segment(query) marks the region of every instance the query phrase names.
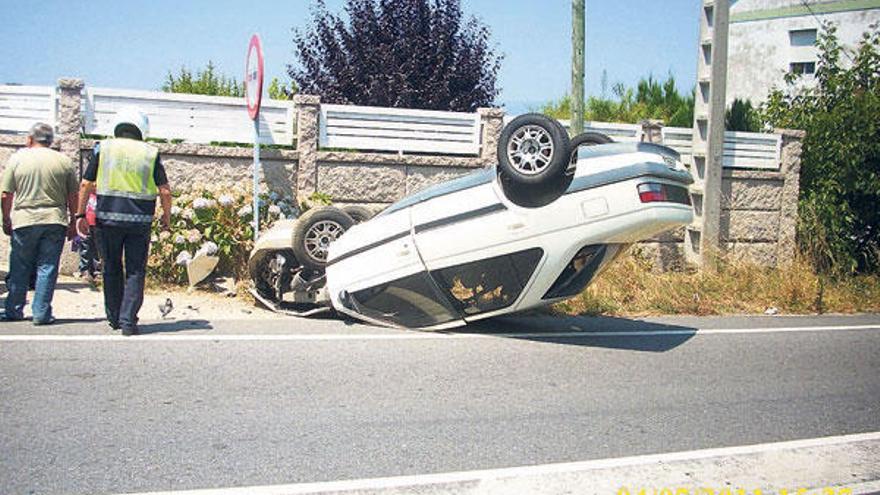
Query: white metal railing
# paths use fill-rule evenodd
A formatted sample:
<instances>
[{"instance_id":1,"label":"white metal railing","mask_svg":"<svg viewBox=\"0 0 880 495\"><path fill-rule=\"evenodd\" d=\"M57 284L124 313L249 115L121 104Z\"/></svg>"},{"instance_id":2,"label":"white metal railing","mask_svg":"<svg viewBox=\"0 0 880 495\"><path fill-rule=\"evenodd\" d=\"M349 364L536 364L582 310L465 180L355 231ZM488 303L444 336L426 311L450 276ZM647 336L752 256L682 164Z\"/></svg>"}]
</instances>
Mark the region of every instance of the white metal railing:
<instances>
[{"instance_id":1,"label":"white metal railing","mask_svg":"<svg viewBox=\"0 0 880 495\"><path fill-rule=\"evenodd\" d=\"M320 125L320 146L324 148L341 148L368 151L382 151L474 155L479 154L480 140L480 116L476 113L466 113L325 104L321 106Z\"/></svg>"},{"instance_id":2,"label":"white metal railing","mask_svg":"<svg viewBox=\"0 0 880 495\"><path fill-rule=\"evenodd\" d=\"M725 135L724 148L724 168L740 168L774 170L780 169L782 136L777 134L726 131Z\"/></svg>"},{"instance_id":3,"label":"white metal railing","mask_svg":"<svg viewBox=\"0 0 880 495\"><path fill-rule=\"evenodd\" d=\"M83 102L84 124L86 134L110 135L115 112L124 106L134 105L146 113L150 121L150 136L155 138L174 139L197 143L224 142L253 143L253 123L248 117L244 98L224 97L102 88L85 88ZM260 143L289 145L293 143L293 130L295 114L292 101L263 100L260 115Z\"/></svg>"},{"instance_id":4,"label":"white metal railing","mask_svg":"<svg viewBox=\"0 0 880 495\"><path fill-rule=\"evenodd\" d=\"M56 126L57 105L56 88L51 86L32 86L0 85L0 132L13 133L26 133L34 123L41 122Z\"/></svg>"},{"instance_id":5,"label":"white metal railing","mask_svg":"<svg viewBox=\"0 0 880 495\"><path fill-rule=\"evenodd\" d=\"M478 155L480 150L481 125L480 114L326 104L321 106L319 126L320 146L324 148L465 155ZM245 99L237 98L101 88L85 88L83 96L84 131L88 134L110 135L115 112L124 105L134 105L144 110L150 119L150 133L152 137L201 143L225 141L247 143L253 142L253 124L247 116ZM53 86L0 85L0 133L24 133L37 121L56 126L59 96ZM776 170L780 167L781 135L727 131L724 144L724 168ZM264 100L260 117L261 143L291 145L294 140L295 108L290 101ZM616 141L638 141L642 139L642 129L640 125L587 121L584 126L586 131L603 132ZM662 142L686 156L693 154L692 128L663 127ZM566 129L569 121L559 120ZM506 116L505 124L515 117Z\"/></svg>"},{"instance_id":6,"label":"white metal railing","mask_svg":"<svg viewBox=\"0 0 880 495\"><path fill-rule=\"evenodd\" d=\"M667 146L677 151L683 155L691 155L693 144L693 128L663 127L662 130L662 143Z\"/></svg>"},{"instance_id":7,"label":"white metal railing","mask_svg":"<svg viewBox=\"0 0 880 495\"><path fill-rule=\"evenodd\" d=\"M617 142L628 142L641 141L642 137L642 127L636 124L614 123L591 121L584 121L584 132L598 132L607 135ZM567 131L570 129L570 121L561 119L559 121Z\"/></svg>"},{"instance_id":8,"label":"white metal railing","mask_svg":"<svg viewBox=\"0 0 880 495\"><path fill-rule=\"evenodd\" d=\"M723 164L725 168L776 170L780 168L782 138L780 134L726 131L724 143ZM663 143L684 155L689 155L693 152L692 137L693 130L689 128L664 127L662 131Z\"/></svg>"}]
</instances>

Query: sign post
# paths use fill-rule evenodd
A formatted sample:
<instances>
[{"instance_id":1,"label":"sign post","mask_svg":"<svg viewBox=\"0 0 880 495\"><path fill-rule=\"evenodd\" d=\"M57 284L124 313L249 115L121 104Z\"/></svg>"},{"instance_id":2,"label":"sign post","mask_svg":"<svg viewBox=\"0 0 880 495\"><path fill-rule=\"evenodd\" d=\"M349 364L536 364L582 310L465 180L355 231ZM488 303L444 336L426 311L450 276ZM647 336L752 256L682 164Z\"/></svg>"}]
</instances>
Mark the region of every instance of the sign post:
<instances>
[{"instance_id":1,"label":"sign post","mask_svg":"<svg viewBox=\"0 0 880 495\"><path fill-rule=\"evenodd\" d=\"M259 187L260 155L260 136L259 113L261 103L264 74L264 60L259 35L253 34L250 40L246 62L246 71L244 83L248 114L254 125L253 189L253 218L254 240L257 240L259 233Z\"/></svg>"}]
</instances>

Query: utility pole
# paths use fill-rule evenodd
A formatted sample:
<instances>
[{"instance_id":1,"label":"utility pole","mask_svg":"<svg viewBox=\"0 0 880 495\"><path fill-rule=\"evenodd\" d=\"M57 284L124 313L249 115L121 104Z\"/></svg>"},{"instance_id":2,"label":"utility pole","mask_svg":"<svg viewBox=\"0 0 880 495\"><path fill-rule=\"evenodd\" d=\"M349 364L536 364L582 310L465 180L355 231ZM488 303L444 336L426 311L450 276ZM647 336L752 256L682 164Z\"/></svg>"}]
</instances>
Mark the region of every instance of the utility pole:
<instances>
[{"instance_id":1,"label":"utility pole","mask_svg":"<svg viewBox=\"0 0 880 495\"><path fill-rule=\"evenodd\" d=\"M570 130L571 135L575 136L583 132L584 118L584 62L585 54L584 50L585 42L585 0L572 0L572 54L571 87L571 107Z\"/></svg>"},{"instance_id":2,"label":"utility pole","mask_svg":"<svg viewBox=\"0 0 880 495\"><path fill-rule=\"evenodd\" d=\"M695 102L692 152L693 160L692 174L695 180L690 190L695 210L695 221L687 227L685 250L688 259L710 267L720 248L721 190L722 182L727 63L729 20L729 0L703 0L700 10L700 36L698 52L697 89Z\"/></svg>"}]
</instances>

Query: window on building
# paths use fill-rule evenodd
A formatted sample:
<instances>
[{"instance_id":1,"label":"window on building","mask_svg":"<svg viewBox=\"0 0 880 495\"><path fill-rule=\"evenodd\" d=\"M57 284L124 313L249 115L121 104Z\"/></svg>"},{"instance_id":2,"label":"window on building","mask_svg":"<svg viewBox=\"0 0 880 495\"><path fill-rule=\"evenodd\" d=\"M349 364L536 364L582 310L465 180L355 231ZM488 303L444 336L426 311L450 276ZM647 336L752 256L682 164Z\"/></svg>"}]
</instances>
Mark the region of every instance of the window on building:
<instances>
[{"instance_id":1,"label":"window on building","mask_svg":"<svg viewBox=\"0 0 880 495\"><path fill-rule=\"evenodd\" d=\"M817 36L817 29L802 29L800 30L793 30L789 31L790 41L791 46L799 47L800 46L813 46L816 44Z\"/></svg>"},{"instance_id":2,"label":"window on building","mask_svg":"<svg viewBox=\"0 0 880 495\"><path fill-rule=\"evenodd\" d=\"M816 62L795 62L790 64L790 72L797 75L814 75L816 70Z\"/></svg>"}]
</instances>

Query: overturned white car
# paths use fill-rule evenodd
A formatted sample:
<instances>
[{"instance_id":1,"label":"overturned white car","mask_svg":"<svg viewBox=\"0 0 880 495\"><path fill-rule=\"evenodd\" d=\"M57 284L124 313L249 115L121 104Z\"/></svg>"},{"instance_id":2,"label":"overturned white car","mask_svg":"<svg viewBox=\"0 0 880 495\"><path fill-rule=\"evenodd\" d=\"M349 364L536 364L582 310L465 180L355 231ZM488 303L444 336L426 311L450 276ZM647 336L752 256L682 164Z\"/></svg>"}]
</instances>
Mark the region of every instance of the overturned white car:
<instances>
[{"instance_id":1,"label":"overturned white car","mask_svg":"<svg viewBox=\"0 0 880 495\"><path fill-rule=\"evenodd\" d=\"M311 209L297 220L277 224L259 240L251 256L250 268L258 297L269 306L303 316L330 309L376 324L425 329L442 329L489 317L544 306L576 295L630 244L692 221L693 212L687 187L693 182L675 150L648 143L613 143L602 134L585 133L571 140L557 121L533 113L515 118L503 131L498 146L498 165L449 182L442 183L405 198L370 219L368 210L356 207L323 207Z\"/></svg>"}]
</instances>

